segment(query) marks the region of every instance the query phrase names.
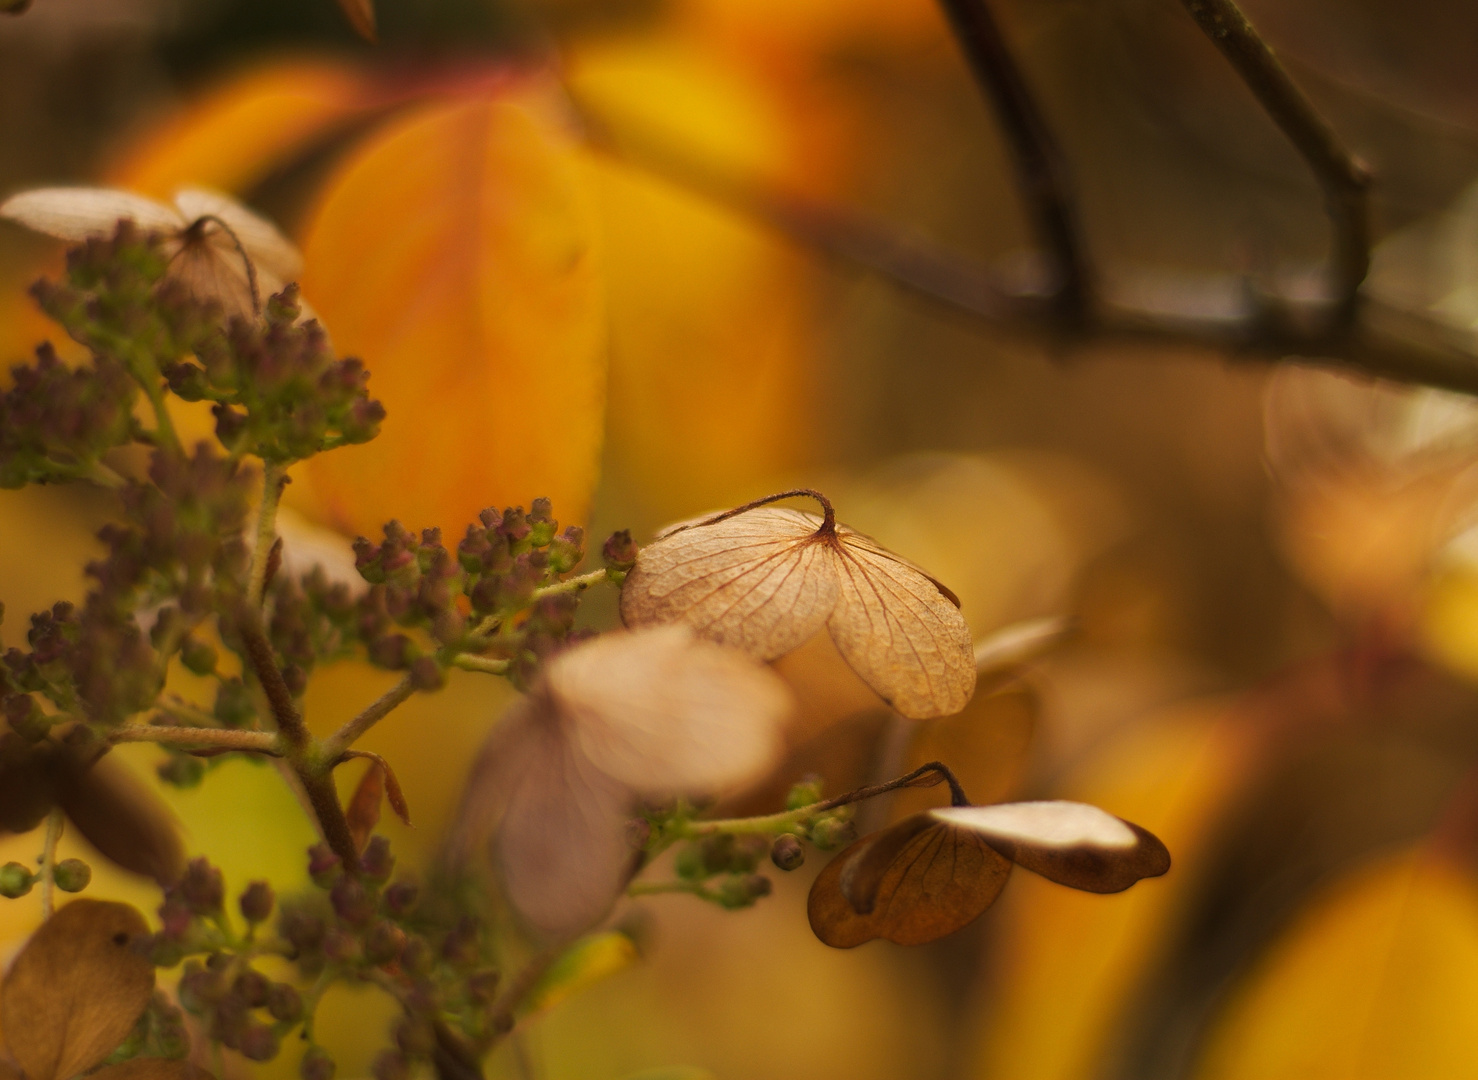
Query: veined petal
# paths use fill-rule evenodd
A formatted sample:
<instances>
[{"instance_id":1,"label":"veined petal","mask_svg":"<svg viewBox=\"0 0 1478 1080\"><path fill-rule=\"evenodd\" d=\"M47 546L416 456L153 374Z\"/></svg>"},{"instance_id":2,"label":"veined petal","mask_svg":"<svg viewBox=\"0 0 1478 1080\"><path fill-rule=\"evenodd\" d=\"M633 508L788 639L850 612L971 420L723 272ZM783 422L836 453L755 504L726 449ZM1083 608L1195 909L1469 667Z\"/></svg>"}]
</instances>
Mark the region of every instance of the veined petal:
<instances>
[{"instance_id":1,"label":"veined petal","mask_svg":"<svg viewBox=\"0 0 1478 1080\"><path fill-rule=\"evenodd\" d=\"M944 588L917 568L852 530L838 529L839 544L832 550L839 583L838 601L826 624L841 654L861 678L905 717L920 719L958 713L967 704L975 688L976 672L973 646L967 625Z\"/></svg>"},{"instance_id":2,"label":"veined petal","mask_svg":"<svg viewBox=\"0 0 1478 1080\"><path fill-rule=\"evenodd\" d=\"M679 622L692 627L698 634L741 650L760 660L772 660L801 645L819 631L837 603L838 578L826 538L817 538L822 519L796 510L763 506L709 526L700 523L673 529L642 550L621 591L621 614L626 625L634 627Z\"/></svg>"},{"instance_id":3,"label":"veined petal","mask_svg":"<svg viewBox=\"0 0 1478 1080\"><path fill-rule=\"evenodd\" d=\"M207 217L220 219L241 244L259 272L283 282L296 280L303 271L302 256L294 244L285 237L272 222L256 214L225 194L201 188L186 187L175 193L175 204L188 224Z\"/></svg>"}]
</instances>

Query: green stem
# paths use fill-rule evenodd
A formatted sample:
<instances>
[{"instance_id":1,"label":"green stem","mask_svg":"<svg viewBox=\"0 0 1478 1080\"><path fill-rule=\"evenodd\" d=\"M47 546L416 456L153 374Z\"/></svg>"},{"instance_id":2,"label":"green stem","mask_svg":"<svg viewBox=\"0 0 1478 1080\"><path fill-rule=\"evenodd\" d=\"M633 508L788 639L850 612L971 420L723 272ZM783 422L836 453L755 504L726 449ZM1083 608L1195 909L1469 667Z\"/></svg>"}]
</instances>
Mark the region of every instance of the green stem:
<instances>
[{"instance_id":1,"label":"green stem","mask_svg":"<svg viewBox=\"0 0 1478 1080\"><path fill-rule=\"evenodd\" d=\"M635 882L627 888L627 895L633 897L648 895L682 893L706 897L710 892L700 883L678 880L659 882Z\"/></svg>"},{"instance_id":2,"label":"green stem","mask_svg":"<svg viewBox=\"0 0 1478 1080\"><path fill-rule=\"evenodd\" d=\"M416 691L411 677L407 675L334 733L322 742L320 750L324 761L334 762L368 730L411 696Z\"/></svg>"},{"instance_id":3,"label":"green stem","mask_svg":"<svg viewBox=\"0 0 1478 1080\"><path fill-rule=\"evenodd\" d=\"M134 742L153 742L161 745L181 747L212 747L280 755L282 748L278 735L268 732L183 726L148 725L127 725L108 732L108 740L113 743Z\"/></svg>"},{"instance_id":4,"label":"green stem","mask_svg":"<svg viewBox=\"0 0 1478 1080\"><path fill-rule=\"evenodd\" d=\"M52 916L55 906L55 873L57 849L64 828L65 818L63 810L58 806L50 811L47 819L40 870L40 899L43 919L48 919Z\"/></svg>"},{"instance_id":5,"label":"green stem","mask_svg":"<svg viewBox=\"0 0 1478 1080\"><path fill-rule=\"evenodd\" d=\"M608 577L606 569L600 569L550 585L535 589L532 595L532 600L536 601L546 596L582 591Z\"/></svg>"},{"instance_id":6,"label":"green stem","mask_svg":"<svg viewBox=\"0 0 1478 1080\"><path fill-rule=\"evenodd\" d=\"M267 463L264 469L262 493L258 509L255 537L248 578L247 602L256 609L262 605L265 589L266 570L276 538L275 522L286 475L286 469L279 463Z\"/></svg>"},{"instance_id":7,"label":"green stem","mask_svg":"<svg viewBox=\"0 0 1478 1080\"><path fill-rule=\"evenodd\" d=\"M509 661L484 658L464 653L458 653L451 661L451 665L464 670L496 675L501 675L507 673L509 666Z\"/></svg>"}]
</instances>

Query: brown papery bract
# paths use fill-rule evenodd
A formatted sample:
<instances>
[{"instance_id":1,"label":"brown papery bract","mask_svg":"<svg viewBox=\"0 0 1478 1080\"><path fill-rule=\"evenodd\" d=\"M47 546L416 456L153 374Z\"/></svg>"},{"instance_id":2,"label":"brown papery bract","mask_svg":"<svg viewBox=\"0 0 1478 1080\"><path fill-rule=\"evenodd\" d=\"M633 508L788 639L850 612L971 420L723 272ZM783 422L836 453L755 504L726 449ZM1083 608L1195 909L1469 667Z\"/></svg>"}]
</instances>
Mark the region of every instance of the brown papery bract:
<instances>
[{"instance_id":1,"label":"brown papery bract","mask_svg":"<svg viewBox=\"0 0 1478 1080\"><path fill-rule=\"evenodd\" d=\"M711 795L752 781L773 767L781 750L781 727L793 705L788 691L776 675L739 652L698 639L687 627L676 626L606 635L551 660L542 681L512 709L490 738L472 772L453 843L453 857L464 859L485 842L514 906L536 930L559 937L599 922L624 887L636 857L625 841L625 822L639 799Z\"/></svg>"},{"instance_id":2,"label":"brown papery bract","mask_svg":"<svg viewBox=\"0 0 1478 1080\"><path fill-rule=\"evenodd\" d=\"M879 937L904 945L923 944L959 930L984 912L998 896L1014 863L1061 884L1085 891L1107 893L1122 891L1143 878L1162 875L1169 870L1170 857L1162 842L1145 830L1083 803L1044 801L983 806L957 806L915 814L889 828L859 840L836 857L815 880L808 903L808 915L815 935L828 945L847 949Z\"/></svg>"},{"instance_id":3,"label":"brown papery bract","mask_svg":"<svg viewBox=\"0 0 1478 1080\"><path fill-rule=\"evenodd\" d=\"M730 516L672 528L642 550L621 591L621 615L628 627L683 622L705 637L739 648L760 660L772 660L794 649L825 627L845 660L869 686L902 715L917 719L955 714L969 701L977 680L971 637L953 594L919 568L844 525L799 511L762 505Z\"/></svg>"}]
</instances>

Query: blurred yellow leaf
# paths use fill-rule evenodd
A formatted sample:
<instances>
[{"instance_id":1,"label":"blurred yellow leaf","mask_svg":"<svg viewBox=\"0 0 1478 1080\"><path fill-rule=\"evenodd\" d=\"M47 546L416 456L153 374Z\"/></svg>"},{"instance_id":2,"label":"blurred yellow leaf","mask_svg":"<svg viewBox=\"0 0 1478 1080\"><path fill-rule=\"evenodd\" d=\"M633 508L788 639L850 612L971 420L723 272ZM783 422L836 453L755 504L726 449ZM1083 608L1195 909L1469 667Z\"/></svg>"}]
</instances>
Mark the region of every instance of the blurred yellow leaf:
<instances>
[{"instance_id":1,"label":"blurred yellow leaf","mask_svg":"<svg viewBox=\"0 0 1478 1080\"><path fill-rule=\"evenodd\" d=\"M635 943L624 933L614 930L594 934L581 939L564 952L543 975L528 996L524 1007L527 1013L538 1013L554 1007L591 985L629 966L636 961L638 954Z\"/></svg>"},{"instance_id":2,"label":"blurred yellow leaf","mask_svg":"<svg viewBox=\"0 0 1478 1080\"><path fill-rule=\"evenodd\" d=\"M1028 874L1016 875L997 912L1004 921L1000 993L983 1011L973 1077L1019 1080L1080 1080L1100 1067L1118 1025L1119 1016L1139 979L1161 959L1166 943L1164 927L1195 886L1204 846L1200 841L1244 773L1254 742L1245 728L1228 721L1224 703L1183 708L1122 738L1076 779L1052 795L1092 803L1149 829L1163 841L1175 861L1170 874L1113 897L1077 893Z\"/></svg>"},{"instance_id":3,"label":"blurred yellow leaf","mask_svg":"<svg viewBox=\"0 0 1478 1080\"><path fill-rule=\"evenodd\" d=\"M365 80L347 66L319 59L279 61L250 69L225 81L159 121L119 155L105 175L109 184L158 198L169 198L180 185L204 186L240 193L270 173L287 158L340 121L367 107Z\"/></svg>"},{"instance_id":4,"label":"blurred yellow leaf","mask_svg":"<svg viewBox=\"0 0 1478 1080\"><path fill-rule=\"evenodd\" d=\"M611 432L613 483L653 521L685 515L722 503L739 503L776 488L778 479L813 459L826 431L817 390L817 333L811 311L814 270L805 256L762 228L637 168L591 154L587 161L607 229L612 312ZM757 79L749 79L679 42L657 42L584 51L570 59L570 83L583 105L613 130L738 177L775 175L806 153L789 138L778 104Z\"/></svg>"},{"instance_id":5,"label":"blurred yellow leaf","mask_svg":"<svg viewBox=\"0 0 1478 1080\"><path fill-rule=\"evenodd\" d=\"M1478 1002L1478 886L1470 872L1419 851L1407 851L1345 876L1314 902L1268 953L1234 997L1210 1037L1198 1080L1368 1080L1444 1078L1470 1074L1478 1054L1478 1027L1471 1019Z\"/></svg>"},{"instance_id":6,"label":"blurred yellow leaf","mask_svg":"<svg viewBox=\"0 0 1478 1080\"><path fill-rule=\"evenodd\" d=\"M304 286L341 352L362 357L371 373L370 391L390 413L375 442L316 457L303 468L314 494L299 505L341 528L372 536L392 516L414 528L441 524L454 536L484 507L550 496L562 521L584 520L599 464L604 400L605 318L595 224L567 135L531 107L502 99L449 101L420 108L379 129L329 178L306 232Z\"/></svg>"}]
</instances>

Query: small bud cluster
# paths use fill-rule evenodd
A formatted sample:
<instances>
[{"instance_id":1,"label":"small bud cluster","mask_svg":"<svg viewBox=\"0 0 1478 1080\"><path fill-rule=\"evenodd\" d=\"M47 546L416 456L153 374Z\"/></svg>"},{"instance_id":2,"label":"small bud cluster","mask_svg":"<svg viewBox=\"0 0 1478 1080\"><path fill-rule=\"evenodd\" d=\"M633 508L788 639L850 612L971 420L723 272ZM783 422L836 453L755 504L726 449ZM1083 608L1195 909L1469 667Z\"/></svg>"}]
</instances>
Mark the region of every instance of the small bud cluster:
<instances>
[{"instance_id":1,"label":"small bud cluster","mask_svg":"<svg viewBox=\"0 0 1478 1080\"><path fill-rule=\"evenodd\" d=\"M10 862L0 866L0 896L13 899L27 895L42 879L43 875L40 871L33 872L22 863ZM87 863L74 857L57 862L52 871L54 883L59 890L70 893L80 892L90 883L92 872Z\"/></svg>"},{"instance_id":2,"label":"small bud cluster","mask_svg":"<svg viewBox=\"0 0 1478 1080\"><path fill-rule=\"evenodd\" d=\"M106 1064L118 1064L137 1057L177 1059L184 1058L190 1049L190 1040L183 1011L169 1000L164 992L156 990L130 1035L107 1060Z\"/></svg>"},{"instance_id":3,"label":"small bud cluster","mask_svg":"<svg viewBox=\"0 0 1478 1080\"><path fill-rule=\"evenodd\" d=\"M584 557L584 534L578 525L559 530L549 499L537 498L527 514L522 507L484 509L453 552L443 545L440 529L427 529L418 538L395 521L386 526L379 545L361 537L355 544L356 566L371 588L359 605L358 629L373 664L410 673L420 689L439 687L446 652L469 652L507 663L510 676L518 685L526 685L539 661L580 636L573 628L578 599L571 593L540 594L577 567Z\"/></svg>"},{"instance_id":4,"label":"small bud cluster","mask_svg":"<svg viewBox=\"0 0 1478 1080\"><path fill-rule=\"evenodd\" d=\"M358 359L335 359L323 329L314 321L300 324L301 309L296 285L269 299L262 321L232 319L225 334L206 336L194 352L194 359L170 364L163 369L171 390L185 401L211 401L218 439L233 456L249 453L273 463L289 463L338 446L367 442L375 436L385 415L383 407L366 394L368 373Z\"/></svg>"},{"instance_id":5,"label":"small bud cluster","mask_svg":"<svg viewBox=\"0 0 1478 1080\"><path fill-rule=\"evenodd\" d=\"M35 365L11 368L12 386L0 396L0 489L88 476L106 452L133 439L137 432L132 409L139 389L119 363L98 356L90 366L74 369L61 365L51 345L39 346Z\"/></svg>"},{"instance_id":6,"label":"small bud cluster","mask_svg":"<svg viewBox=\"0 0 1478 1080\"><path fill-rule=\"evenodd\" d=\"M770 878L755 872L759 862L769 850L770 844L766 837L755 835L736 836L723 833L708 836L679 850L674 866L679 878L693 884L698 895L730 910L748 907L771 892Z\"/></svg>"}]
</instances>

